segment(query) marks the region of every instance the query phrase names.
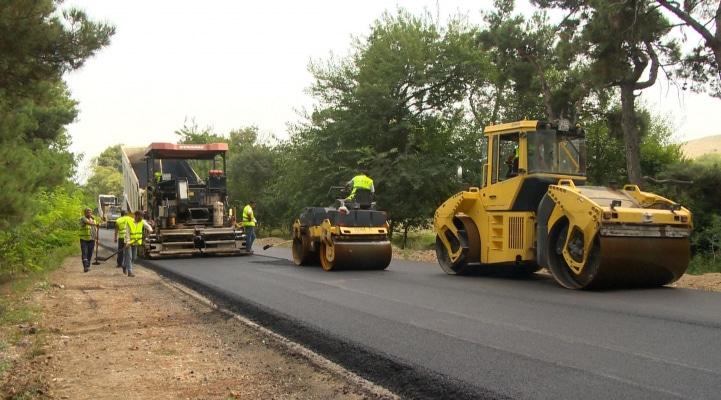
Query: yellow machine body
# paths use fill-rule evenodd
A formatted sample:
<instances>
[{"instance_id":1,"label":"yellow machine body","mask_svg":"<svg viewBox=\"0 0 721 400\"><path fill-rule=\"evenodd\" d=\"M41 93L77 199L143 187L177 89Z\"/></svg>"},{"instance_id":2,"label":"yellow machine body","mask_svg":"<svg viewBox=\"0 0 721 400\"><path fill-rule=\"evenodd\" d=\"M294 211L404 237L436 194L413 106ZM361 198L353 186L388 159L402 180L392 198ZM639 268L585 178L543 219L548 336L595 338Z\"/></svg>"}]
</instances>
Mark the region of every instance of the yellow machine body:
<instances>
[{"instance_id":1,"label":"yellow machine body","mask_svg":"<svg viewBox=\"0 0 721 400\"><path fill-rule=\"evenodd\" d=\"M689 237L692 227L691 213L682 206L662 197L642 191L635 185L626 185L621 190L609 187L585 186L585 142L581 128L538 121L522 121L486 127L484 133L488 147L488 159L484 165L481 185L456 194L439 206L434 214L434 227L437 234L436 249L439 264L449 274L464 274L485 266L504 266L526 274L546 268L559 284L570 289L613 287L645 287L669 284L680 278L688 266L690 255Z\"/></svg>"}]
</instances>

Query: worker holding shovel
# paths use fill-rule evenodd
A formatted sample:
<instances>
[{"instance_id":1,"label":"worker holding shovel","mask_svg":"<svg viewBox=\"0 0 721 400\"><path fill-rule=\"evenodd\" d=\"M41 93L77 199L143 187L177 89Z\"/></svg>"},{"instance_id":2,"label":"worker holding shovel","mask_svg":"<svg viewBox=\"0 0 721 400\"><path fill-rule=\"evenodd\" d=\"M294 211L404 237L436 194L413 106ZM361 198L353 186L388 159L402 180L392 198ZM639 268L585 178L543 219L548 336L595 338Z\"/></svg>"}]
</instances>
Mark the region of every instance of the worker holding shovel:
<instances>
[{"instance_id":1,"label":"worker holding shovel","mask_svg":"<svg viewBox=\"0 0 721 400\"><path fill-rule=\"evenodd\" d=\"M131 277L135 276L132 271L132 263L137 255L137 248L142 245L143 233L144 227L149 233L153 233L153 229L149 223L143 219L144 212L140 210L136 210L134 214L135 218L127 223L125 227L125 244L123 262L123 271L127 276Z\"/></svg>"},{"instance_id":2,"label":"worker holding shovel","mask_svg":"<svg viewBox=\"0 0 721 400\"><path fill-rule=\"evenodd\" d=\"M84 272L89 272L93 253L98 244L98 235L99 219L93 216L91 208L84 208L84 215L80 220L80 225L79 236L81 249L83 268Z\"/></svg>"},{"instance_id":3,"label":"worker holding shovel","mask_svg":"<svg viewBox=\"0 0 721 400\"><path fill-rule=\"evenodd\" d=\"M125 239L125 234L126 226L129 221L133 220L133 217L127 214L126 210L121 210L121 217L116 220L114 235L114 242L117 243L117 263L116 268L122 268L124 264L123 257L124 257Z\"/></svg>"}]
</instances>

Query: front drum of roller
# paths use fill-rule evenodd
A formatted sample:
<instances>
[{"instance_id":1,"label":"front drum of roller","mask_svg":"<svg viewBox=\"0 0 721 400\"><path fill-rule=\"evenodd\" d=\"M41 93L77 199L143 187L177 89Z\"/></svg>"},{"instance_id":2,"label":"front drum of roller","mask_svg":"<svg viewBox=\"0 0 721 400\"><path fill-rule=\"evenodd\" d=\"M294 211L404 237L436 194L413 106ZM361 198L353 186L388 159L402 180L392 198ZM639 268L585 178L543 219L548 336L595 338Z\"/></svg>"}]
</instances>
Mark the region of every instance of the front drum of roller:
<instances>
[{"instance_id":1,"label":"front drum of roller","mask_svg":"<svg viewBox=\"0 0 721 400\"><path fill-rule=\"evenodd\" d=\"M321 264L325 270L331 271L346 270L382 270L387 268L392 258L392 249L390 241L353 242L333 241L332 246L322 241L320 248L320 254Z\"/></svg>"},{"instance_id":2,"label":"front drum of roller","mask_svg":"<svg viewBox=\"0 0 721 400\"><path fill-rule=\"evenodd\" d=\"M600 237L601 263L597 269L597 273L589 286L602 288L613 287L658 287L675 282L685 273L690 261L690 244L687 238L639 238L617 237Z\"/></svg>"},{"instance_id":3,"label":"front drum of roller","mask_svg":"<svg viewBox=\"0 0 721 400\"><path fill-rule=\"evenodd\" d=\"M562 239L554 245L549 243L552 248L549 253L550 271L558 283L567 288L574 289L640 288L645 287L657 287L676 282L685 272L690 262L690 244L688 239L682 238L618 237L596 237L582 270L576 275L565 262L561 253Z\"/></svg>"}]
</instances>

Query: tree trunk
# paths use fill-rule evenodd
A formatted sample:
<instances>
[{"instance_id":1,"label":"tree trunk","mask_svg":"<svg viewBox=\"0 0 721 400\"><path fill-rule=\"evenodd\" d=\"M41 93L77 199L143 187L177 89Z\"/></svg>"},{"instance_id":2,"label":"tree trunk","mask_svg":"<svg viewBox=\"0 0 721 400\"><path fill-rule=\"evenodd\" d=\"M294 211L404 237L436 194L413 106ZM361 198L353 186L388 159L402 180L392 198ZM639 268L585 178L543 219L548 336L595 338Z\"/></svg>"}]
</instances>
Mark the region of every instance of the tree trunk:
<instances>
[{"instance_id":1,"label":"tree trunk","mask_svg":"<svg viewBox=\"0 0 721 400\"><path fill-rule=\"evenodd\" d=\"M714 18L715 22L716 31L714 35L714 39L712 42L707 41L707 45L711 48L716 62L717 72L719 79L721 79L721 4L720 2Z\"/></svg>"},{"instance_id":2,"label":"tree trunk","mask_svg":"<svg viewBox=\"0 0 721 400\"><path fill-rule=\"evenodd\" d=\"M408 235L408 226L410 226L406 223L404 226L403 239L401 248L404 249L406 248Z\"/></svg>"},{"instance_id":3,"label":"tree trunk","mask_svg":"<svg viewBox=\"0 0 721 400\"><path fill-rule=\"evenodd\" d=\"M621 93L622 121L622 125L627 161L627 172L630 184L638 185L643 190L643 182L640 159L640 141L637 126L635 107L634 85L620 85Z\"/></svg>"}]
</instances>

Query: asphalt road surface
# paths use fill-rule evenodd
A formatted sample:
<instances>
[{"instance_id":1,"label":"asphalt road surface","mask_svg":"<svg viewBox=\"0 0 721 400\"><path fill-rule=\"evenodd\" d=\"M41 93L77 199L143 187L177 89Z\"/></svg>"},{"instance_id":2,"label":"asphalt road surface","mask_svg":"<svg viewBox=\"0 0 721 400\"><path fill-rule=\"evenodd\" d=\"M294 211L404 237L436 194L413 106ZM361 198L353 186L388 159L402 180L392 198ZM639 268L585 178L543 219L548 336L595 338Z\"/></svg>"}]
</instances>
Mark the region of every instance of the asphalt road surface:
<instances>
[{"instance_id":1,"label":"asphalt road surface","mask_svg":"<svg viewBox=\"0 0 721 400\"><path fill-rule=\"evenodd\" d=\"M273 247L263 251L259 245L253 256L180 259L153 261L146 265L189 286L230 308L309 348L405 398L422 399L441 398L548 399L721 399L721 293L674 288L593 292L561 289L549 276L538 274L526 279L481 276L463 277L446 275L437 264L393 260L386 271L327 272L318 267L298 267L293 264L290 248Z\"/></svg>"}]
</instances>

